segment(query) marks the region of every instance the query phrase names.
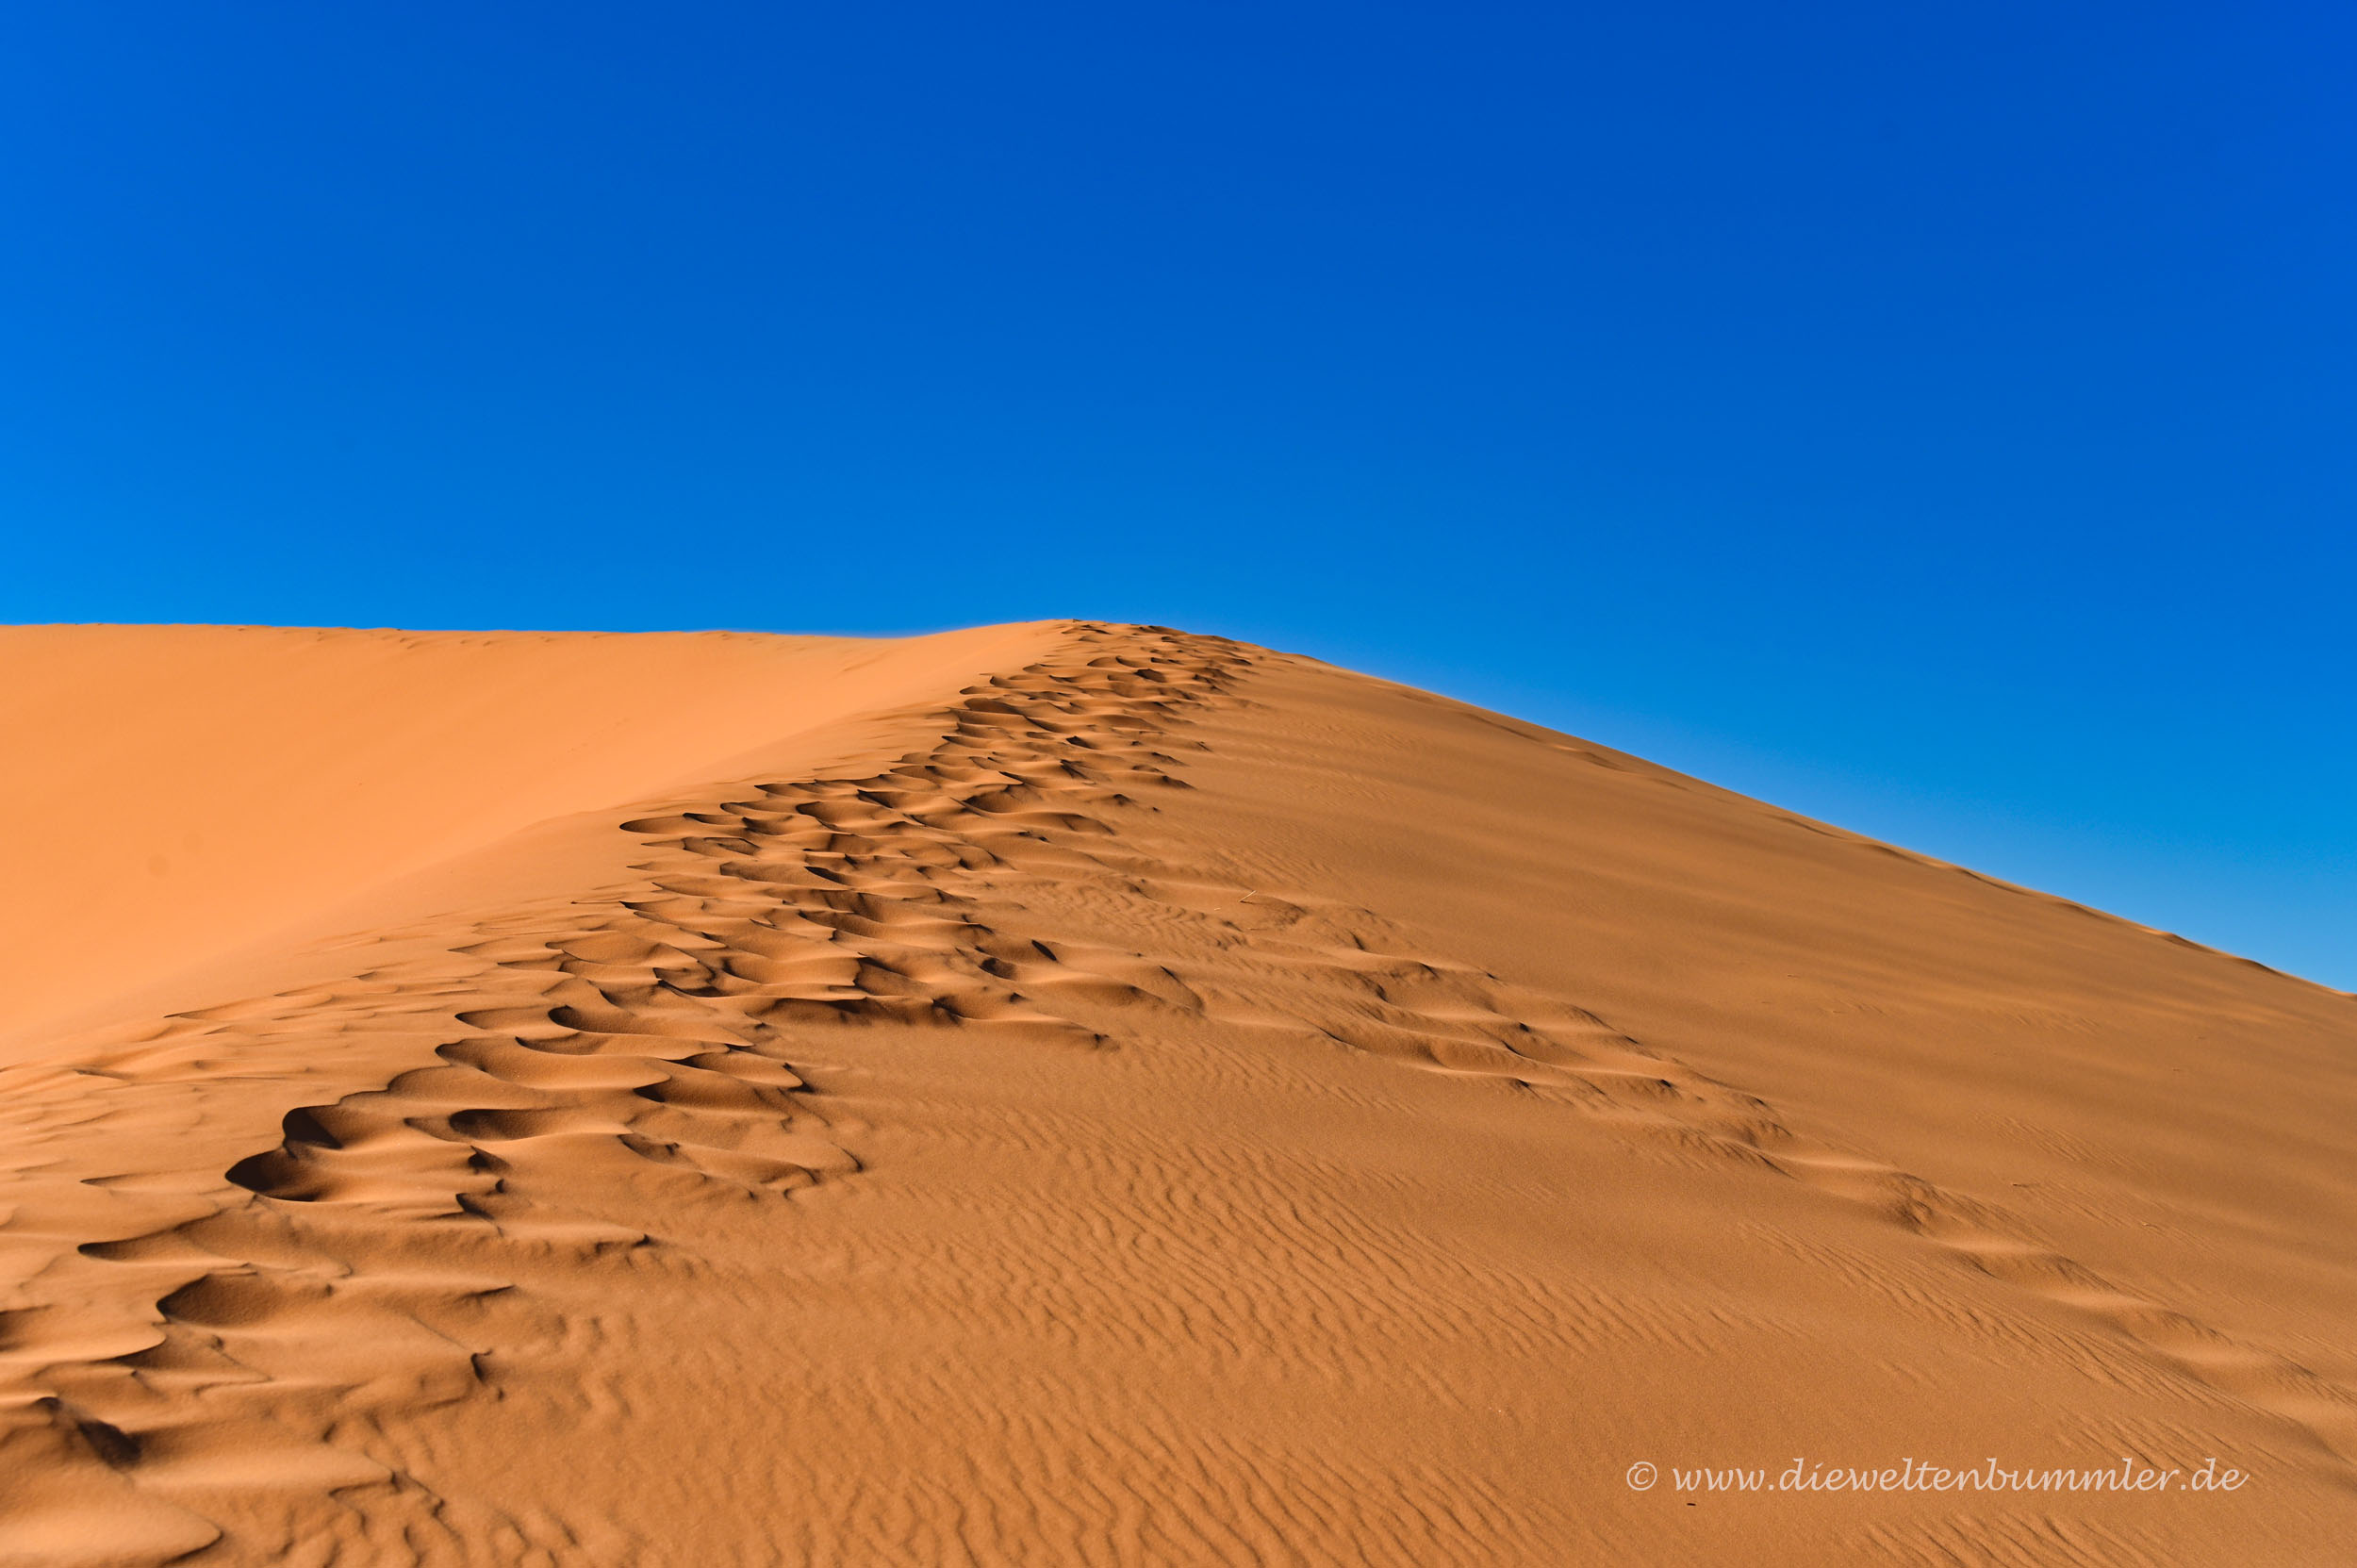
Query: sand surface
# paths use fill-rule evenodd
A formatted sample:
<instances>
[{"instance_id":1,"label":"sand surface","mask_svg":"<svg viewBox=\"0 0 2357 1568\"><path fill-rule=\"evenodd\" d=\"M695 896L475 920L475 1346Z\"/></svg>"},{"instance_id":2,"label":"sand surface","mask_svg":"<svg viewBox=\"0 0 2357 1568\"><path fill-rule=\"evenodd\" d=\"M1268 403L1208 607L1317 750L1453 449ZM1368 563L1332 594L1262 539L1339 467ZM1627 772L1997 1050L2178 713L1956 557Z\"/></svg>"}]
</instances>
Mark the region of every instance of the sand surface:
<instances>
[{"instance_id":1,"label":"sand surface","mask_svg":"<svg viewBox=\"0 0 2357 1568\"><path fill-rule=\"evenodd\" d=\"M901 640L60 627L0 631L0 1564L2340 1564L2357 1528L2357 999L1843 832L1564 735L1286 654L1157 630L1054 621ZM2162 1491L1962 1490L1928 1471L2003 1471L2178 1472ZM1800 1466L1914 1475L1911 1490L1777 1490ZM1755 1492L1676 1477L1755 1471ZM2208 1460L2238 1487L2188 1490Z\"/></svg>"}]
</instances>

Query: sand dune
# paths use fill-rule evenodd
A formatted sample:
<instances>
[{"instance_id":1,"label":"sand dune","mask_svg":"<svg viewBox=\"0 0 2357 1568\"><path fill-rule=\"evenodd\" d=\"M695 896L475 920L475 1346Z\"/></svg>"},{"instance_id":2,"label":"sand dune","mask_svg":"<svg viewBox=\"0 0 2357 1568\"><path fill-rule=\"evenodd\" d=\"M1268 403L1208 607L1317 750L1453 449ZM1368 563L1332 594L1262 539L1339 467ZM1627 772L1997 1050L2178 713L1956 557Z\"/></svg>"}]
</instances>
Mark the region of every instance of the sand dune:
<instances>
[{"instance_id":1,"label":"sand dune","mask_svg":"<svg viewBox=\"0 0 2357 1568\"><path fill-rule=\"evenodd\" d=\"M2336 1563L2357 1517L2357 1000L2117 919L1841 833L1588 743L1302 659L1156 629L1051 622L895 641L79 628L8 631L8 922L0 956L0 1564ZM1775 1490L1797 1455L1808 1467L2178 1471L2167 1491ZM1758 1491L1708 1488L1701 1470L1760 1474ZM2234 1491L2187 1488L2213 1457Z\"/></svg>"}]
</instances>

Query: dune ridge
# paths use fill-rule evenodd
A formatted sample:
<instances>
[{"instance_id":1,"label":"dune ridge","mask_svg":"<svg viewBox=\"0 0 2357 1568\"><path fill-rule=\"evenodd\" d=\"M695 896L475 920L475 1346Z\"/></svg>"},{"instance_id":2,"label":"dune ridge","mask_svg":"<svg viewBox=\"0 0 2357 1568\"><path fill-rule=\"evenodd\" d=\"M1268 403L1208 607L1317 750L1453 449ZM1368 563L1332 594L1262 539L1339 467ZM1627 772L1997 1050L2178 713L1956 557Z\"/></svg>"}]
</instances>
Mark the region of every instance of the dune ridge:
<instances>
[{"instance_id":1,"label":"dune ridge","mask_svg":"<svg viewBox=\"0 0 2357 1568\"><path fill-rule=\"evenodd\" d=\"M2357 1373L2346 1341L2357 1172L2331 1131L2352 1098L2350 999L1776 812L1602 748L1264 650L1159 629L1057 622L908 653L907 681L826 702L793 747L727 747L743 767L659 787L459 855L383 908L419 909L307 954L301 982L91 1031L0 1069L8 1220L0 1227L0 1562L1483 1562L1646 1561L2328 1562L2357 1511ZM2231 1496L1695 1498L1625 1485L1632 1461L1783 1464L1795 1445L1864 1461L1930 1449L2057 1463L2232 1455L2266 1485Z\"/></svg>"}]
</instances>

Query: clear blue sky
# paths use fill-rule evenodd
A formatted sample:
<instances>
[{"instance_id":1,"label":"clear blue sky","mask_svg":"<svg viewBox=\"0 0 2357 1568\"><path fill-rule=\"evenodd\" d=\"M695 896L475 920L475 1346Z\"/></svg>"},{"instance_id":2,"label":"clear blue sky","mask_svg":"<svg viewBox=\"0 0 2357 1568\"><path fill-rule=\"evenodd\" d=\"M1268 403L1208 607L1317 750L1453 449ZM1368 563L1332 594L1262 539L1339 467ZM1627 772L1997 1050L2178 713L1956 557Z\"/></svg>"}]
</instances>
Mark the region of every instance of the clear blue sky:
<instances>
[{"instance_id":1,"label":"clear blue sky","mask_svg":"<svg viewBox=\"0 0 2357 1568\"><path fill-rule=\"evenodd\" d=\"M0 35L0 511L8 539L0 619L886 632L1068 615L1171 622L1318 654L1584 733L1785 804L2343 985L2357 985L2357 15L2345 7L2137 4L1047 5L182 4L17 7Z\"/></svg>"}]
</instances>

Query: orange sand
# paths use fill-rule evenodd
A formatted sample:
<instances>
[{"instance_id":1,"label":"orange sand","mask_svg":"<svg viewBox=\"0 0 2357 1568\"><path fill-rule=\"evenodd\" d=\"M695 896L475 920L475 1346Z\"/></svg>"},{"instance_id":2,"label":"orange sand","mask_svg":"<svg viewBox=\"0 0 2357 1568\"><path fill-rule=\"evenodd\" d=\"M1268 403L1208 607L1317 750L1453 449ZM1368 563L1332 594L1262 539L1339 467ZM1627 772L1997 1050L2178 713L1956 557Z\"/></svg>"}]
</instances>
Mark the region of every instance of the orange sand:
<instances>
[{"instance_id":1,"label":"orange sand","mask_svg":"<svg viewBox=\"0 0 2357 1568\"><path fill-rule=\"evenodd\" d=\"M900 640L59 627L0 631L7 900L0 939L0 1564L787 1564L2344 1563L2357 1518L2357 1000L2151 931L1821 826L1596 746L1305 660L1205 637L1061 621ZM1823 1466L2179 1471L2166 1492L1775 1492L1795 1456ZM1678 1489L1698 1468L1759 1470L1758 1494ZM2247 1477L2234 1492L2184 1490L2209 1457Z\"/></svg>"}]
</instances>

